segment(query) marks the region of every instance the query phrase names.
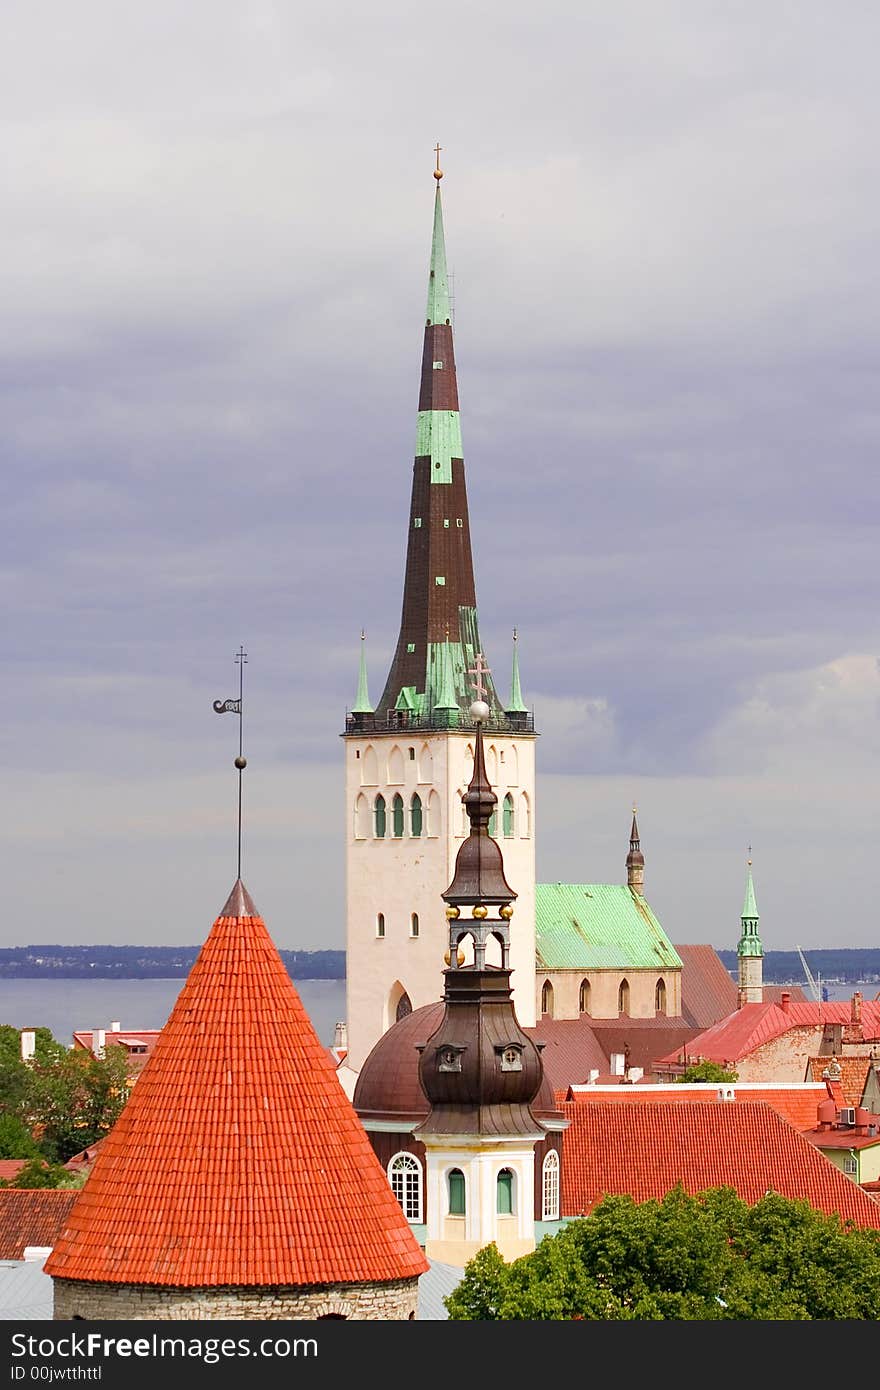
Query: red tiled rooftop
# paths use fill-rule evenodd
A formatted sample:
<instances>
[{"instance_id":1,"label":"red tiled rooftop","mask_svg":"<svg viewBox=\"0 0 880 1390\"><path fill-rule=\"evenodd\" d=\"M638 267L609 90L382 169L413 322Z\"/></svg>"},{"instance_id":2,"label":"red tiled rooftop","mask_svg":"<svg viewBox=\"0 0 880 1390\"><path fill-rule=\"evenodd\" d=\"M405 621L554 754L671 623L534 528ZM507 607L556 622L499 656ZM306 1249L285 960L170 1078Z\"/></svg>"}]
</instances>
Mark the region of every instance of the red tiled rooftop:
<instances>
[{"instance_id":1,"label":"red tiled rooftop","mask_svg":"<svg viewBox=\"0 0 880 1390\"><path fill-rule=\"evenodd\" d=\"M570 1124L563 1134L562 1214L570 1216L588 1213L605 1195L629 1194L637 1201L660 1199L679 1183L692 1195L719 1186L731 1186L746 1203L754 1204L770 1190L789 1198L805 1198L816 1210L837 1214L859 1226L880 1228L880 1205L848 1178L766 1103L620 1105L612 1103L577 1104L569 1102L561 1107Z\"/></svg>"},{"instance_id":2,"label":"red tiled rooftop","mask_svg":"<svg viewBox=\"0 0 880 1390\"><path fill-rule=\"evenodd\" d=\"M120 1118L106 1139L45 1268L54 1277L106 1282L189 1287L291 1285L388 1281L420 1275L429 1268L375 1155L264 924L238 883L203 947Z\"/></svg>"},{"instance_id":3,"label":"red tiled rooftop","mask_svg":"<svg viewBox=\"0 0 880 1390\"><path fill-rule=\"evenodd\" d=\"M0 1260L23 1260L26 1246L49 1247L53 1246L74 1204L80 1195L79 1190L63 1189L0 1189Z\"/></svg>"},{"instance_id":4,"label":"red tiled rooftop","mask_svg":"<svg viewBox=\"0 0 880 1390\"><path fill-rule=\"evenodd\" d=\"M684 1022L696 1029L705 1029L737 1009L738 999L737 985L712 946L700 944L675 945L675 949L682 961L681 984L681 1009Z\"/></svg>"},{"instance_id":5,"label":"red tiled rooftop","mask_svg":"<svg viewBox=\"0 0 880 1390\"><path fill-rule=\"evenodd\" d=\"M719 1087L714 1084L619 1084L606 1087L600 1081L593 1085L573 1088L557 1097L578 1105L603 1102L634 1105L659 1104L707 1104L720 1105L765 1102L800 1132L816 1125L818 1105L829 1097L826 1083L789 1083L781 1084L738 1083L732 1085L733 1101L719 1099Z\"/></svg>"},{"instance_id":6,"label":"red tiled rooftop","mask_svg":"<svg viewBox=\"0 0 880 1390\"><path fill-rule=\"evenodd\" d=\"M860 1104L869 1068L873 1065L872 1059L865 1057L841 1056L834 1059L840 1071L839 1086L843 1105L856 1106ZM832 1059L826 1056L808 1058L808 1074L815 1080L821 1079L823 1073L829 1066Z\"/></svg>"},{"instance_id":7,"label":"red tiled rooftop","mask_svg":"<svg viewBox=\"0 0 880 1390\"><path fill-rule=\"evenodd\" d=\"M5 1181L9 1181L15 1178L28 1161L25 1159L2 1159L0 1162L0 1180Z\"/></svg>"}]
</instances>

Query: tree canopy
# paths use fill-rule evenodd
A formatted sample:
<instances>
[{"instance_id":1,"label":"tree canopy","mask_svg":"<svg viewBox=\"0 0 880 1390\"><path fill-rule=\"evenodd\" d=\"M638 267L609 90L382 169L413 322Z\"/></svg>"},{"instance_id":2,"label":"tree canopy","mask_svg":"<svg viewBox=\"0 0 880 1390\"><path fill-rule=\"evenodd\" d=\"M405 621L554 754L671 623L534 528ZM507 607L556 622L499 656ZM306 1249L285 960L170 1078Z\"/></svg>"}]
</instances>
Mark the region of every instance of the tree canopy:
<instances>
[{"instance_id":1,"label":"tree canopy","mask_svg":"<svg viewBox=\"0 0 880 1390\"><path fill-rule=\"evenodd\" d=\"M35 1056L26 1063L20 1057L20 1030L6 1024L0 1027L0 1158L43 1158L50 1164L61 1164L108 1133L117 1119L129 1093L126 1049L110 1045L102 1058L84 1049L66 1049L44 1028L35 1029Z\"/></svg>"},{"instance_id":2,"label":"tree canopy","mask_svg":"<svg viewBox=\"0 0 880 1390\"><path fill-rule=\"evenodd\" d=\"M445 1301L452 1320L740 1320L877 1319L880 1306L880 1230L852 1228L800 1201L770 1193L751 1208L730 1188L717 1188L692 1197L679 1186L659 1201L636 1202L629 1196L606 1197L589 1216L574 1219L556 1234L544 1237L534 1252L507 1264L493 1244L483 1248L466 1266L463 1279Z\"/></svg>"},{"instance_id":3,"label":"tree canopy","mask_svg":"<svg viewBox=\"0 0 880 1390\"><path fill-rule=\"evenodd\" d=\"M718 1063L706 1060L690 1064L682 1074L674 1079L679 1083L733 1083L737 1081L739 1075L736 1071L727 1069Z\"/></svg>"}]
</instances>

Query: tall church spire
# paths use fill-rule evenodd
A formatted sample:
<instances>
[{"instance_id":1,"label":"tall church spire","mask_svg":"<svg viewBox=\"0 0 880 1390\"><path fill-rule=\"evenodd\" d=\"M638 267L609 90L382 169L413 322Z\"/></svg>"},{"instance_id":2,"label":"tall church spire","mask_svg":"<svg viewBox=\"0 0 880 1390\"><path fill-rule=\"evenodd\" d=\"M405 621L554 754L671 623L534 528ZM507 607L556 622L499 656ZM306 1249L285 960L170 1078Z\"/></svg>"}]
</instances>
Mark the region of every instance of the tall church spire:
<instances>
[{"instance_id":1,"label":"tall church spire","mask_svg":"<svg viewBox=\"0 0 880 1390\"><path fill-rule=\"evenodd\" d=\"M513 716L518 717L528 713L527 708L523 700L520 679L518 656L518 640L516 627L513 631L513 649L511 689L505 712L509 717Z\"/></svg>"},{"instance_id":2,"label":"tall church spire","mask_svg":"<svg viewBox=\"0 0 880 1390\"><path fill-rule=\"evenodd\" d=\"M462 723L466 723L473 693L467 674L477 654L483 650L479 636L453 340L440 184L441 172L438 165L423 351L407 554L400 633L388 677L376 710L376 725L380 729L417 724L428 729L435 726L434 711L444 709L450 680ZM484 697L490 708L489 726L507 727L501 705L490 679ZM450 720L444 717L437 727L448 727Z\"/></svg>"},{"instance_id":3,"label":"tall church spire","mask_svg":"<svg viewBox=\"0 0 880 1390\"><path fill-rule=\"evenodd\" d=\"M644 856L640 848L640 839L636 816L636 809L634 805L630 839L630 848L626 859L627 879L627 885L632 891L640 896L644 896Z\"/></svg>"},{"instance_id":4,"label":"tall church spire","mask_svg":"<svg viewBox=\"0 0 880 1390\"><path fill-rule=\"evenodd\" d=\"M738 959L738 989L739 1004L763 1002L763 964L764 950L758 929L759 917L752 875L751 847L747 864L747 876L743 909L741 916L741 934L737 949Z\"/></svg>"}]
</instances>

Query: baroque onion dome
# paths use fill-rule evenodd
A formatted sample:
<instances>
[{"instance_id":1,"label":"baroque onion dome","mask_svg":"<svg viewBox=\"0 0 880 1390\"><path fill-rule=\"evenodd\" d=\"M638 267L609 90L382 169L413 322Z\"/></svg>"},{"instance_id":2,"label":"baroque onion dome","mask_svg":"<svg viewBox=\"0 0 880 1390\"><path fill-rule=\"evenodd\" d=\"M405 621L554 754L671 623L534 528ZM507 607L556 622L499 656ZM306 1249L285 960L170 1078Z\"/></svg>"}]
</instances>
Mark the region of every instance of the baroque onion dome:
<instances>
[{"instance_id":1,"label":"baroque onion dome","mask_svg":"<svg viewBox=\"0 0 880 1390\"><path fill-rule=\"evenodd\" d=\"M444 972L444 1016L421 1050L418 1076L432 1109L415 1134L536 1135L543 1132L530 1107L541 1089L544 1070L537 1046L518 1024L510 993L509 926L515 894L505 879L501 849L488 833L488 823L497 799L486 776L481 725L490 713L486 703L475 702L469 712L477 725L473 776L463 799L472 828L458 852L453 880L443 897L448 905L449 937L448 967ZM486 946L492 937L501 944L502 966L486 965ZM460 965L460 944L469 935L474 942L474 965ZM461 917L462 907L472 908L473 917ZM492 907L499 909L496 918L488 917Z\"/></svg>"},{"instance_id":2,"label":"baroque onion dome","mask_svg":"<svg viewBox=\"0 0 880 1390\"><path fill-rule=\"evenodd\" d=\"M362 714L351 721L356 729L384 730L399 727L447 728L467 725L472 694L467 673L482 650L479 633L461 430L440 187L441 172L438 167L419 403L401 625L389 674L371 720ZM486 679L485 696L493 728L519 727L524 716L508 721L490 678Z\"/></svg>"}]
</instances>

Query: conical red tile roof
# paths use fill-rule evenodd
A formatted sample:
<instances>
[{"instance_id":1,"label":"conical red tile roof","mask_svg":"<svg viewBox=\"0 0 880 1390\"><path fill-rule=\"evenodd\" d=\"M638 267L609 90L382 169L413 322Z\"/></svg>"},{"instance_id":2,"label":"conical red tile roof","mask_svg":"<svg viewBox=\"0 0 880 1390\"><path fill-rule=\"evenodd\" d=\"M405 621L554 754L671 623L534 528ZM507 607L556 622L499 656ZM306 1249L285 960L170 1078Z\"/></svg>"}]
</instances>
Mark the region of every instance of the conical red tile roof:
<instances>
[{"instance_id":1,"label":"conical red tile roof","mask_svg":"<svg viewBox=\"0 0 880 1390\"><path fill-rule=\"evenodd\" d=\"M44 1268L55 1278L188 1287L290 1285L386 1281L421 1275L429 1268L264 924L240 881L211 931L119 1119L106 1141Z\"/></svg>"}]
</instances>

